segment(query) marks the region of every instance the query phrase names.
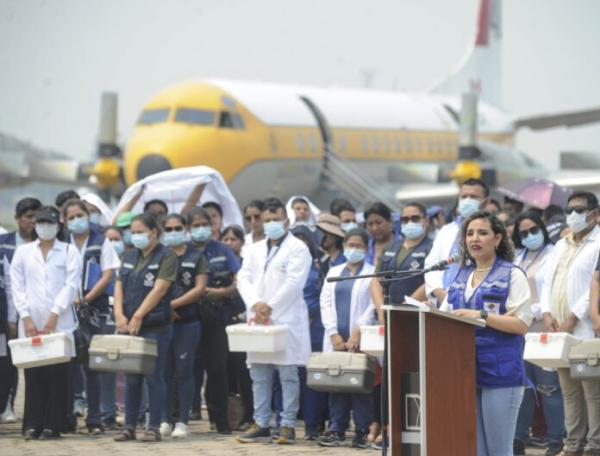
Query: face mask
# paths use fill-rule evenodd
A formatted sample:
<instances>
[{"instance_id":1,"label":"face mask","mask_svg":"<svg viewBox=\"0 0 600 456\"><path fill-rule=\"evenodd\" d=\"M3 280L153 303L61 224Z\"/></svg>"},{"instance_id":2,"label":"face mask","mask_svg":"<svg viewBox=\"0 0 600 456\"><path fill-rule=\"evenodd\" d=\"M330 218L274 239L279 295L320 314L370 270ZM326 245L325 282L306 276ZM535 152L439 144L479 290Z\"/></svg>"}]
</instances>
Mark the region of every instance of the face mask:
<instances>
[{"instance_id":1,"label":"face mask","mask_svg":"<svg viewBox=\"0 0 600 456\"><path fill-rule=\"evenodd\" d=\"M173 231L163 234L163 244L167 246L177 246L182 244L186 242L186 231Z\"/></svg>"},{"instance_id":2,"label":"face mask","mask_svg":"<svg viewBox=\"0 0 600 456\"><path fill-rule=\"evenodd\" d=\"M480 201L473 198L465 198L459 200L458 209L459 213L463 218L467 218L473 214L478 211L481 203Z\"/></svg>"},{"instance_id":3,"label":"face mask","mask_svg":"<svg viewBox=\"0 0 600 456\"><path fill-rule=\"evenodd\" d=\"M132 233L130 229L125 229L124 231L123 229L122 235L124 244L130 246L132 245L131 239L132 237Z\"/></svg>"},{"instance_id":4,"label":"face mask","mask_svg":"<svg viewBox=\"0 0 600 456\"><path fill-rule=\"evenodd\" d=\"M51 240L55 238L58 232L58 224L42 223L36 223L35 230L37 234L40 239L46 241Z\"/></svg>"},{"instance_id":5,"label":"face mask","mask_svg":"<svg viewBox=\"0 0 600 456\"><path fill-rule=\"evenodd\" d=\"M70 232L74 234L82 234L89 230L89 222L87 217L78 217L68 221L67 225Z\"/></svg>"},{"instance_id":6,"label":"face mask","mask_svg":"<svg viewBox=\"0 0 600 456\"><path fill-rule=\"evenodd\" d=\"M365 250L353 248L347 248L345 249L344 250L344 255L349 263L354 264L364 261L366 254Z\"/></svg>"},{"instance_id":7,"label":"face mask","mask_svg":"<svg viewBox=\"0 0 600 456\"><path fill-rule=\"evenodd\" d=\"M138 249L143 250L149 246L150 242L148 233L135 233L137 234L132 234L131 239L133 246Z\"/></svg>"},{"instance_id":8,"label":"face mask","mask_svg":"<svg viewBox=\"0 0 600 456\"><path fill-rule=\"evenodd\" d=\"M99 225L101 221L101 214L99 213L93 212L89 215L89 219L90 223L96 224Z\"/></svg>"},{"instance_id":9,"label":"face mask","mask_svg":"<svg viewBox=\"0 0 600 456\"><path fill-rule=\"evenodd\" d=\"M524 247L531 251L535 251L539 249L543 246L544 242L544 235L541 231L536 234L528 234L528 236L521 240Z\"/></svg>"},{"instance_id":10,"label":"face mask","mask_svg":"<svg viewBox=\"0 0 600 456\"><path fill-rule=\"evenodd\" d=\"M409 223L401 225L401 231L404 236L408 239L412 240L421 237L424 233L424 228L421 223L413 222L409 222Z\"/></svg>"},{"instance_id":11,"label":"face mask","mask_svg":"<svg viewBox=\"0 0 600 456\"><path fill-rule=\"evenodd\" d=\"M121 255L124 251L125 247L124 242L120 240L114 240L110 242L117 255Z\"/></svg>"},{"instance_id":12,"label":"face mask","mask_svg":"<svg viewBox=\"0 0 600 456\"><path fill-rule=\"evenodd\" d=\"M201 227L192 228L191 231L191 236L194 241L199 242L203 242L207 240L211 237L212 233L212 231L211 227L205 226Z\"/></svg>"},{"instance_id":13,"label":"face mask","mask_svg":"<svg viewBox=\"0 0 600 456\"><path fill-rule=\"evenodd\" d=\"M587 228L588 224L587 220L586 220L588 213L578 214L575 212L573 212L567 216L567 223L569 227L573 233L578 233L582 231Z\"/></svg>"},{"instance_id":14,"label":"face mask","mask_svg":"<svg viewBox=\"0 0 600 456\"><path fill-rule=\"evenodd\" d=\"M264 230L265 234L269 239L273 240L277 240L284 236L286 231L285 230L284 221L272 221L264 224Z\"/></svg>"},{"instance_id":15,"label":"face mask","mask_svg":"<svg viewBox=\"0 0 600 456\"><path fill-rule=\"evenodd\" d=\"M354 222L348 222L346 223L342 223L340 226L343 231L347 233L354 229L358 228L358 224Z\"/></svg>"}]
</instances>

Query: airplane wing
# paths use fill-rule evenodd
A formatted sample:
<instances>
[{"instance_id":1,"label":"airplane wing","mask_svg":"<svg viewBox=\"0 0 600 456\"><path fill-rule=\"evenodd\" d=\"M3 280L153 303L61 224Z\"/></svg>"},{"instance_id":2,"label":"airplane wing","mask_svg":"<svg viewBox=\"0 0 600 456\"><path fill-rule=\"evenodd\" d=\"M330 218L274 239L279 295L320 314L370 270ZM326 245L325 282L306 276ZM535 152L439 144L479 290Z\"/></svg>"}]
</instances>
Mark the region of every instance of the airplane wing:
<instances>
[{"instance_id":1,"label":"airplane wing","mask_svg":"<svg viewBox=\"0 0 600 456\"><path fill-rule=\"evenodd\" d=\"M535 130L541 130L558 127L565 127L569 128L579 126L600 122L600 107L590 109L552 114L531 116L517 119L513 122L514 130L525 127Z\"/></svg>"}]
</instances>

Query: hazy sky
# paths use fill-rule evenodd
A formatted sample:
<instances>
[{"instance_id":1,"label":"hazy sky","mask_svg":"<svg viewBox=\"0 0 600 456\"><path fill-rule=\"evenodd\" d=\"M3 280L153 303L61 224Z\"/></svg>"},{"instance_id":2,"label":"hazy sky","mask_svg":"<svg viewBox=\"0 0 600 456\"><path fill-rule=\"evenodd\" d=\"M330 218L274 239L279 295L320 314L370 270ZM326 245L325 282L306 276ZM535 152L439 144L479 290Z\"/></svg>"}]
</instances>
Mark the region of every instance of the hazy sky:
<instances>
[{"instance_id":1,"label":"hazy sky","mask_svg":"<svg viewBox=\"0 0 600 456\"><path fill-rule=\"evenodd\" d=\"M13 134L49 148L86 159L92 152L97 131L100 91L117 90L120 98L119 126L121 142L125 141L144 102L166 85L188 79L210 77L240 78L359 87L363 81L361 70L374 70L373 87L385 89L394 88L421 91L452 69L474 38L479 0L297 0L171 0L167 1L117 0L0 0L0 131ZM504 66L503 71L504 106L508 112L521 115L600 106L600 0L505 0L503 7ZM520 132L518 146L535 156L555 156L559 150L600 150L600 126L543 133Z\"/></svg>"}]
</instances>

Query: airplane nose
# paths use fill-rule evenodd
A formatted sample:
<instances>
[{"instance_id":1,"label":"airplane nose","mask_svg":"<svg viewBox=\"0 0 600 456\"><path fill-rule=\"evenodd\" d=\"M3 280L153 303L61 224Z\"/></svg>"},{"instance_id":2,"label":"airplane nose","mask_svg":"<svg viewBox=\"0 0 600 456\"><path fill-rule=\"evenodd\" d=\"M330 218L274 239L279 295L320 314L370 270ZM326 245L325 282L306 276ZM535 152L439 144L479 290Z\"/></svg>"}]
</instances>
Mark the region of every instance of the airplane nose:
<instances>
[{"instance_id":1,"label":"airplane nose","mask_svg":"<svg viewBox=\"0 0 600 456\"><path fill-rule=\"evenodd\" d=\"M172 167L168 160L164 157L160 155L156 154L151 154L145 156L138 162L136 170L137 180L140 180L148 176L159 172L168 170L172 169Z\"/></svg>"}]
</instances>

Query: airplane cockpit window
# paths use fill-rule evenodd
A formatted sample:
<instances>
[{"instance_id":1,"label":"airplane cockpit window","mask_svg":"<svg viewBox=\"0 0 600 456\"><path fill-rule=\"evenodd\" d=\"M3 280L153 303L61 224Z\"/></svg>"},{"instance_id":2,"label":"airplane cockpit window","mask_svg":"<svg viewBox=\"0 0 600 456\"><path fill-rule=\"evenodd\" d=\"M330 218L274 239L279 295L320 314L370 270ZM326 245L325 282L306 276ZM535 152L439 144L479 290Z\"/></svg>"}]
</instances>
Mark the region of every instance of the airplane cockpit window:
<instances>
[{"instance_id":1,"label":"airplane cockpit window","mask_svg":"<svg viewBox=\"0 0 600 456\"><path fill-rule=\"evenodd\" d=\"M195 109L191 108L177 108L175 115L175 122L198 125L214 125L215 119L215 112L206 110Z\"/></svg>"},{"instance_id":2,"label":"airplane cockpit window","mask_svg":"<svg viewBox=\"0 0 600 456\"><path fill-rule=\"evenodd\" d=\"M220 112L219 123L219 128L235 128L232 114L226 111L222 111Z\"/></svg>"},{"instance_id":3,"label":"airplane cockpit window","mask_svg":"<svg viewBox=\"0 0 600 456\"><path fill-rule=\"evenodd\" d=\"M245 127L243 119L239 114L232 114L232 118L234 127L238 129L244 129Z\"/></svg>"},{"instance_id":4,"label":"airplane cockpit window","mask_svg":"<svg viewBox=\"0 0 600 456\"><path fill-rule=\"evenodd\" d=\"M159 108L157 109L148 109L143 111L140 116L138 120L138 124L143 125L149 125L157 123L165 122L168 120L170 109L168 108Z\"/></svg>"}]
</instances>

